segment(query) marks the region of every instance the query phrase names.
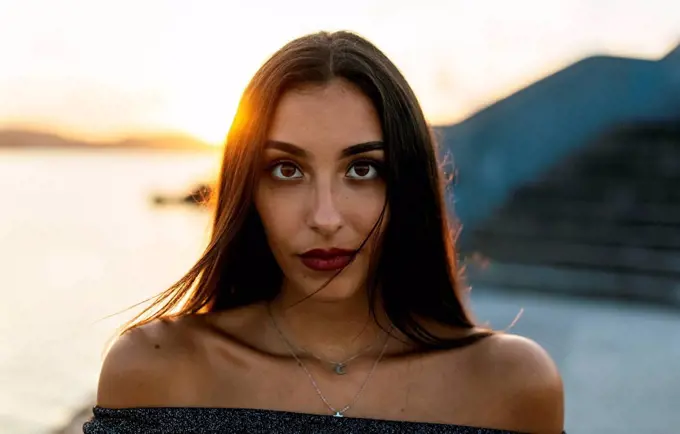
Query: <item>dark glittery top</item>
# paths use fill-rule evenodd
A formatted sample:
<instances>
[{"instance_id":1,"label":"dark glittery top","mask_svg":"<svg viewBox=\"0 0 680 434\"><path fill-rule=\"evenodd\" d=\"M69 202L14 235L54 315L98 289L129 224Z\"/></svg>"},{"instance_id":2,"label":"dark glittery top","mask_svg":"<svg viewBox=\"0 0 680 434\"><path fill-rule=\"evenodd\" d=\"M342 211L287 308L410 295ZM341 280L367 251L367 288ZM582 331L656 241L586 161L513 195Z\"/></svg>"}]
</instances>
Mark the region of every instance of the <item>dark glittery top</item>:
<instances>
[{"instance_id":1,"label":"dark glittery top","mask_svg":"<svg viewBox=\"0 0 680 434\"><path fill-rule=\"evenodd\" d=\"M445 424L393 421L344 417L340 418L331 416L268 410L217 408L172 407L166 408L136 408L116 409L93 407L94 418L85 423L83 428L85 434L129 434L134 433L157 434L180 433L242 433L255 434L259 433L276 434L316 433L331 434L339 433L400 434L414 433L423 434L521 434L515 432Z\"/></svg>"}]
</instances>

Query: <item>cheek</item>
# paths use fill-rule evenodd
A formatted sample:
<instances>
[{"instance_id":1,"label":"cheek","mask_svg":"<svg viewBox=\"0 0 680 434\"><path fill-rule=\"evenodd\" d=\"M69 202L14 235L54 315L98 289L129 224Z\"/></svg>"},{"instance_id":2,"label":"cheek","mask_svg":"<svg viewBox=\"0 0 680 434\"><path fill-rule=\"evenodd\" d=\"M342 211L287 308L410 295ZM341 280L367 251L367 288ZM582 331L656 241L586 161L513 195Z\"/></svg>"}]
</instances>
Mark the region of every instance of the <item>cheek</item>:
<instances>
[{"instance_id":1,"label":"cheek","mask_svg":"<svg viewBox=\"0 0 680 434\"><path fill-rule=\"evenodd\" d=\"M343 204L344 214L347 220L355 230L364 236L368 235L378 221L382 212L385 207L385 190L383 186L373 186L360 189L354 189L343 195ZM384 221L387 216L387 209L385 209ZM380 230L380 227L375 230Z\"/></svg>"},{"instance_id":2,"label":"cheek","mask_svg":"<svg viewBox=\"0 0 680 434\"><path fill-rule=\"evenodd\" d=\"M300 220L299 214L296 205L299 201L268 186L262 186L257 189L254 201L256 208L261 220L268 239L271 245L272 250L278 250L282 247L280 243L290 239L290 235L296 228Z\"/></svg>"}]
</instances>

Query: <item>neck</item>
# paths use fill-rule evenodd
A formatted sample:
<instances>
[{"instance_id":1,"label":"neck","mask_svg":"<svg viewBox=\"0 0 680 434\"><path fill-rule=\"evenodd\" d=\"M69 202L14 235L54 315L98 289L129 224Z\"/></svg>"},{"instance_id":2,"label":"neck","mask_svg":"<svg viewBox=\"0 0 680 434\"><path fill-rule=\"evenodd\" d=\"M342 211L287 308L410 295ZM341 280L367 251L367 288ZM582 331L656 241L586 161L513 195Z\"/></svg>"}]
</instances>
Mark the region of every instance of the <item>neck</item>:
<instances>
[{"instance_id":1,"label":"neck","mask_svg":"<svg viewBox=\"0 0 680 434\"><path fill-rule=\"evenodd\" d=\"M385 334L384 330L389 330L384 312L378 309L376 315L379 320L380 325L370 312L368 301L363 293L350 299L329 301L316 299L311 297L301 302L294 300L285 291L271 303L271 311L276 323L284 335L296 348L308 351L319 357L323 357L330 360L341 360L374 345L366 354L372 354L380 351Z\"/></svg>"}]
</instances>

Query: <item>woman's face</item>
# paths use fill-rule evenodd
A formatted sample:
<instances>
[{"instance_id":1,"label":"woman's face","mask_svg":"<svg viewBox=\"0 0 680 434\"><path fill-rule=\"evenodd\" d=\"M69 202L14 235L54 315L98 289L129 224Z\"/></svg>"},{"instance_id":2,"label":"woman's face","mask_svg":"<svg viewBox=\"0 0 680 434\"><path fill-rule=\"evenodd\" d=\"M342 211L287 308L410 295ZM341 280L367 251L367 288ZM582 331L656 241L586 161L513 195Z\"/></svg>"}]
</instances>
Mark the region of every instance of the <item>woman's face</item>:
<instances>
[{"instance_id":1,"label":"woman's face","mask_svg":"<svg viewBox=\"0 0 680 434\"><path fill-rule=\"evenodd\" d=\"M270 247L284 275L284 290L299 292L301 297L314 293L342 270L325 288L314 295L315 299L336 300L347 299L365 290L370 254L379 233L370 236L382 213L385 202L385 183L382 176L384 158L383 139L379 118L370 100L351 84L342 80L335 80L325 86L311 86L284 94L277 108L264 153L255 199L255 204L262 221ZM356 252L370 235L369 240L361 251Z\"/></svg>"}]
</instances>

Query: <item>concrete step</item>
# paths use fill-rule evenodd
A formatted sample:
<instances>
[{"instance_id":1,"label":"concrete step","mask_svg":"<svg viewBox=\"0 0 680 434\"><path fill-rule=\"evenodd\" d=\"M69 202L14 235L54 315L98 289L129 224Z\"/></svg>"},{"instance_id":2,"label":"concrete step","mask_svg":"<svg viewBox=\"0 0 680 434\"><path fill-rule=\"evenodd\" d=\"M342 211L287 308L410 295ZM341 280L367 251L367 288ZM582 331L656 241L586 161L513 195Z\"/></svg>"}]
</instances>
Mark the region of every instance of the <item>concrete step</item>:
<instances>
[{"instance_id":1,"label":"concrete step","mask_svg":"<svg viewBox=\"0 0 680 434\"><path fill-rule=\"evenodd\" d=\"M474 290L474 286L491 286L508 291L529 291L595 298L618 299L642 301L650 303L680 307L680 278L676 278L639 274L625 274L573 267L530 265L491 261L484 267L478 267L471 264L467 266L467 277Z\"/></svg>"},{"instance_id":2,"label":"concrete step","mask_svg":"<svg viewBox=\"0 0 680 434\"><path fill-rule=\"evenodd\" d=\"M657 177L651 178L638 178L590 177L577 177L573 181L555 180L547 180L520 189L512 195L512 199L526 201L540 201L548 199L576 200L598 202L611 202L629 201L639 205L650 203L680 202L680 176L668 178Z\"/></svg>"},{"instance_id":3,"label":"concrete step","mask_svg":"<svg viewBox=\"0 0 680 434\"><path fill-rule=\"evenodd\" d=\"M656 249L680 249L680 225L674 226L666 226L654 224L644 225L628 225L595 223L591 221L560 219L543 219L530 215L507 215L499 214L495 217L487 221L484 227L468 233L463 231L464 238L467 242L463 249L476 249L477 238L481 238L479 242L486 243L498 238L505 238L520 243L527 239L543 240L547 242L568 242L616 247L632 247Z\"/></svg>"},{"instance_id":4,"label":"concrete step","mask_svg":"<svg viewBox=\"0 0 680 434\"><path fill-rule=\"evenodd\" d=\"M611 175L617 174L626 175L637 175L643 177L651 177L664 176L675 177L680 171L680 141L648 141L624 143L612 143L602 147L595 147L587 150L576 158L569 159L567 169L584 176L593 175L604 173Z\"/></svg>"},{"instance_id":5,"label":"concrete step","mask_svg":"<svg viewBox=\"0 0 680 434\"><path fill-rule=\"evenodd\" d=\"M476 234L474 240L475 251L495 261L527 264L565 266L577 267L593 269L604 269L615 272L654 274L663 275L680 279L680 250L657 249L643 248L631 246L610 246L594 244L587 244L570 241L554 241L538 238L528 238L506 237L491 233L486 235Z\"/></svg>"},{"instance_id":6,"label":"concrete step","mask_svg":"<svg viewBox=\"0 0 680 434\"><path fill-rule=\"evenodd\" d=\"M595 202L583 200L566 200L559 198L546 198L540 201L528 200L512 200L500 212L505 216L513 218L523 215L530 215L534 218L545 220L570 220L589 221L600 226L608 224L648 224L680 226L680 203L651 203L641 206L633 201L629 200L602 202Z\"/></svg>"},{"instance_id":7,"label":"concrete step","mask_svg":"<svg viewBox=\"0 0 680 434\"><path fill-rule=\"evenodd\" d=\"M584 176L595 175L603 173L613 176L629 176L634 177L639 176L644 178L651 177L675 177L680 170L680 149L670 152L654 154L652 148L647 155L623 151L612 155L603 155L590 158L583 160L575 165L574 169Z\"/></svg>"}]
</instances>

